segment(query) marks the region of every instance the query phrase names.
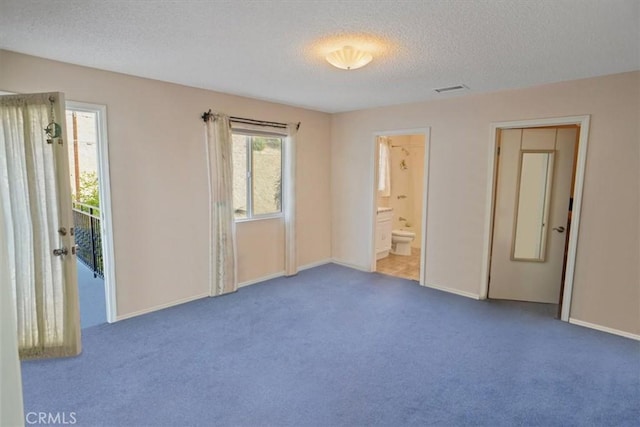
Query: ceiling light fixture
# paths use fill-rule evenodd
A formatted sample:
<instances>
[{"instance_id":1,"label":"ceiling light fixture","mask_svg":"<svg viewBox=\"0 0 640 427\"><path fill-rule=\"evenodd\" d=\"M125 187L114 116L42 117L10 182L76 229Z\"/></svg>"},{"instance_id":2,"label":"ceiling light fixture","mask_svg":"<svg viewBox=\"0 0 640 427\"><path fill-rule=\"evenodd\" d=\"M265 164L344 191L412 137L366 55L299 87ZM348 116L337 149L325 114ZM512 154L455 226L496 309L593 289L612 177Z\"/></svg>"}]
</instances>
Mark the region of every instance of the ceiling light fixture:
<instances>
[{"instance_id":1,"label":"ceiling light fixture","mask_svg":"<svg viewBox=\"0 0 640 427\"><path fill-rule=\"evenodd\" d=\"M351 70L360 68L372 61L373 57L369 52L362 51L351 46L344 46L343 48L330 53L326 56L326 60L332 65L340 69Z\"/></svg>"}]
</instances>

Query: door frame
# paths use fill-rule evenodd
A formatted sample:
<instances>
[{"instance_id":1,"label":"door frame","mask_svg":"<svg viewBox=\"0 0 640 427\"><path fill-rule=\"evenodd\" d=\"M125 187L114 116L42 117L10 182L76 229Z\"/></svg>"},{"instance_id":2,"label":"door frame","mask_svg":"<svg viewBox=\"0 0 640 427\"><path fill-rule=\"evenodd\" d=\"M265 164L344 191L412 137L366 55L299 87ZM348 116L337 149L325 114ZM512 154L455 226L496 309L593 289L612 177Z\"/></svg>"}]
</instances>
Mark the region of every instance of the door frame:
<instances>
[{"instance_id":1,"label":"door frame","mask_svg":"<svg viewBox=\"0 0 640 427\"><path fill-rule=\"evenodd\" d=\"M117 311L115 261L113 238L113 229L111 195L107 125L107 110L106 105L96 104L67 100L65 109L95 113L97 120L97 154L98 176L98 188L100 200L101 224L101 239L102 244L106 310L107 323L114 323L117 319Z\"/></svg>"},{"instance_id":2,"label":"door frame","mask_svg":"<svg viewBox=\"0 0 640 427\"><path fill-rule=\"evenodd\" d=\"M65 112L68 107L76 110L96 113L98 130L97 140L98 172L99 194L102 205L101 210L101 225L105 288L105 304L107 323L117 322L117 308L115 262L113 235L110 180L107 127L107 113L106 105L82 102L65 99ZM0 90L0 95L15 95L19 93Z\"/></svg>"},{"instance_id":3,"label":"door frame","mask_svg":"<svg viewBox=\"0 0 640 427\"><path fill-rule=\"evenodd\" d=\"M499 122L491 123L491 137L489 144L487 191L487 195L485 207L485 222L480 299L487 299L488 291L493 233L493 223L495 204L495 185L497 177L497 155L499 130L509 129L530 128L569 125L580 125L580 131L578 141L578 153L575 168L575 179L574 183L572 213L568 240L567 257L562 298L561 320L568 322L570 313L573 289L576 257L585 173L590 119L590 115Z\"/></svg>"},{"instance_id":4,"label":"door frame","mask_svg":"<svg viewBox=\"0 0 640 427\"><path fill-rule=\"evenodd\" d=\"M431 139L431 126L425 126L427 127L384 131L378 131L373 133L373 148L370 163L371 167L370 174L372 178L370 182L371 195L370 236L370 271L375 272L377 263L375 241L377 214L377 191L378 169L378 159L377 138L381 136L423 135L425 139L422 193L421 238L420 268L419 281L420 286L426 286L425 280L427 222L428 200L429 166Z\"/></svg>"}]
</instances>

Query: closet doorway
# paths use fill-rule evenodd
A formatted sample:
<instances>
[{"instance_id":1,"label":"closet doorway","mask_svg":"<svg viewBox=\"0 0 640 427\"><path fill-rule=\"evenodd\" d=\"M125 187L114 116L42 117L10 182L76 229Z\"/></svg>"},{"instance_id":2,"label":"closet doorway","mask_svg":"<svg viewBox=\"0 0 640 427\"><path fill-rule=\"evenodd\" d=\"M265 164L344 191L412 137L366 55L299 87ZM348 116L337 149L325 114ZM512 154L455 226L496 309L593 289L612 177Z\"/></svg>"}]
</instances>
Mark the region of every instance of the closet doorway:
<instances>
[{"instance_id":1,"label":"closet doorway","mask_svg":"<svg viewBox=\"0 0 640 427\"><path fill-rule=\"evenodd\" d=\"M371 271L424 283L427 203L428 157L428 128L415 130L380 132L374 136L373 181L373 199L372 256Z\"/></svg>"},{"instance_id":2,"label":"closet doorway","mask_svg":"<svg viewBox=\"0 0 640 427\"><path fill-rule=\"evenodd\" d=\"M480 298L508 299L558 305L558 317L565 321L569 320L586 158L589 123L589 116L497 123L492 125L493 133L490 148L490 180L488 184L487 221L485 228L485 263L483 267L483 287Z\"/></svg>"}]
</instances>

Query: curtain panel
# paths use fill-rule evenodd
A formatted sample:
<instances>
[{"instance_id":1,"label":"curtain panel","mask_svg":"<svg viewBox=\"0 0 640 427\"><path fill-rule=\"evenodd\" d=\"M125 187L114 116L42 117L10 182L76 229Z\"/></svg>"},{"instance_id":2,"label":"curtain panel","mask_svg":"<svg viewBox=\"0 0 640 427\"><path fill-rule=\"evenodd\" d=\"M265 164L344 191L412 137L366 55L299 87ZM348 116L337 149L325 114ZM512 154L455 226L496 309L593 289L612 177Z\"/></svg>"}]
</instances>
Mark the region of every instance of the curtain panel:
<instances>
[{"instance_id":1,"label":"curtain panel","mask_svg":"<svg viewBox=\"0 0 640 427\"><path fill-rule=\"evenodd\" d=\"M284 181L283 188L284 195L283 205L285 228L285 276L292 276L298 273L296 235L296 159L297 137L297 124L289 124L287 127L287 134L284 141L284 156L285 160L283 174Z\"/></svg>"},{"instance_id":2,"label":"curtain panel","mask_svg":"<svg viewBox=\"0 0 640 427\"><path fill-rule=\"evenodd\" d=\"M62 256L52 256L51 249L60 246L60 198L58 182L61 165L56 159L56 150L66 150L66 145L48 144L44 130L54 119L49 94L0 96L0 210L0 224L5 238L1 244L5 246L4 263L8 264L8 270L0 276L0 280L9 281L11 286L2 285L2 289L11 288L17 315L18 346L21 358L34 358L77 355L80 351L80 332L76 282L69 283L65 274L71 260L65 261ZM57 117L59 124L65 117Z\"/></svg>"},{"instance_id":3,"label":"curtain panel","mask_svg":"<svg viewBox=\"0 0 640 427\"><path fill-rule=\"evenodd\" d=\"M391 191L390 174L391 176L390 153L390 142L388 137L378 137L379 154L378 161L378 195L382 197L389 197Z\"/></svg>"},{"instance_id":4,"label":"curtain panel","mask_svg":"<svg viewBox=\"0 0 640 427\"><path fill-rule=\"evenodd\" d=\"M210 296L216 296L237 291L237 264L235 222L233 208L232 140L229 118L223 114L212 115L205 121L206 133L206 149L209 190L209 229L210 233L209 256Z\"/></svg>"}]
</instances>

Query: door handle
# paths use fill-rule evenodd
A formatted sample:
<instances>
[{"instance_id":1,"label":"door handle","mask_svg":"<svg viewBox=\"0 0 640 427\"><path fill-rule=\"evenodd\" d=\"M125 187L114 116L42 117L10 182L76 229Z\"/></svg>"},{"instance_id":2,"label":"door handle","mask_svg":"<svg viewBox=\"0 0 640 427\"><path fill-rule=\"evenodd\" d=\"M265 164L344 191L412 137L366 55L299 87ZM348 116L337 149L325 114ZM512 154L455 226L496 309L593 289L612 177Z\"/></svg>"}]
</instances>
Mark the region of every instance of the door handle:
<instances>
[{"instance_id":1,"label":"door handle","mask_svg":"<svg viewBox=\"0 0 640 427\"><path fill-rule=\"evenodd\" d=\"M565 231L565 227L561 226L557 227L554 227L553 230L559 232L559 233L563 233Z\"/></svg>"},{"instance_id":2,"label":"door handle","mask_svg":"<svg viewBox=\"0 0 640 427\"><path fill-rule=\"evenodd\" d=\"M68 254L68 249L65 247L61 247L63 248L55 249L53 251L53 255L56 256L63 256Z\"/></svg>"}]
</instances>

